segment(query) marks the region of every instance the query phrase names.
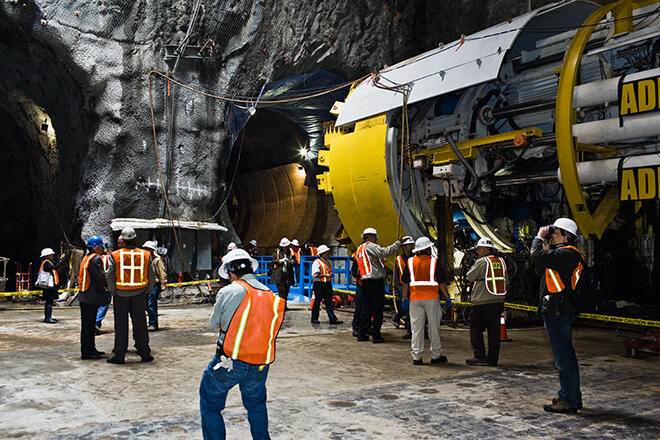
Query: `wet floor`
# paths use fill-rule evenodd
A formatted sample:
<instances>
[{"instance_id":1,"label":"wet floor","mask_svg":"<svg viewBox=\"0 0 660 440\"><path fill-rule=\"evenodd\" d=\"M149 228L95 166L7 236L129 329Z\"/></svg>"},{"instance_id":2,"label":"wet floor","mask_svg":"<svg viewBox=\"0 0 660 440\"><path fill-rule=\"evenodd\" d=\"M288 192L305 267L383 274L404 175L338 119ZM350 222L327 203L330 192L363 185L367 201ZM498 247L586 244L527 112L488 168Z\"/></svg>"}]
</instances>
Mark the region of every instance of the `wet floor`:
<instances>
[{"instance_id":1,"label":"wet floor","mask_svg":"<svg viewBox=\"0 0 660 440\"><path fill-rule=\"evenodd\" d=\"M471 357L468 332L443 327L442 338L449 364L412 366L409 343L401 338L403 332L387 324L384 333L386 344L357 343L351 336L349 314L338 314L346 323L334 328L322 314L322 324L311 326L306 308L297 308L288 313L278 340L276 361L271 368L268 383L268 405L271 437L279 439L366 439L383 438L416 439L583 438L587 439L660 438L660 356L633 360L622 356L621 340L611 331L580 327L574 333L581 368L582 388L585 408L577 415L551 415L541 409L555 394L559 384L543 328L508 330L513 342L503 344L499 367L466 367L464 359ZM215 334L207 325L211 305L197 306L160 307L161 330L150 334L155 362L142 365L134 352L128 354L126 365L112 365L99 361L82 361L79 356L79 311L75 308L55 308L58 325L41 324L42 311L34 308L0 310L0 438L109 439L201 439L197 392L202 371L213 355ZM224 415L230 440L249 438L249 428L238 390L231 390ZM99 349L110 353L114 338L111 312L96 343Z\"/></svg>"}]
</instances>

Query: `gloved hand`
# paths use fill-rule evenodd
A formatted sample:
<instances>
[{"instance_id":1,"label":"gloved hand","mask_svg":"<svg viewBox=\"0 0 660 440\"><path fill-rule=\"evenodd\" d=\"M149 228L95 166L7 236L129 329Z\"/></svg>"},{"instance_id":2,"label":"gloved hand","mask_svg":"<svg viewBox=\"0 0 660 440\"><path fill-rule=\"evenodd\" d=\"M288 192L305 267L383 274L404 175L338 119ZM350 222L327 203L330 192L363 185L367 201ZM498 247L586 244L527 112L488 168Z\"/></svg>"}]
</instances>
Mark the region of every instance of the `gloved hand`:
<instances>
[{"instance_id":1,"label":"gloved hand","mask_svg":"<svg viewBox=\"0 0 660 440\"><path fill-rule=\"evenodd\" d=\"M450 309L452 306L452 299L450 297L446 297L448 298L445 298L445 305L446 309Z\"/></svg>"},{"instance_id":2,"label":"gloved hand","mask_svg":"<svg viewBox=\"0 0 660 440\"><path fill-rule=\"evenodd\" d=\"M401 304L401 308L406 311L410 310L409 309L409 300L405 298L403 298Z\"/></svg>"}]
</instances>

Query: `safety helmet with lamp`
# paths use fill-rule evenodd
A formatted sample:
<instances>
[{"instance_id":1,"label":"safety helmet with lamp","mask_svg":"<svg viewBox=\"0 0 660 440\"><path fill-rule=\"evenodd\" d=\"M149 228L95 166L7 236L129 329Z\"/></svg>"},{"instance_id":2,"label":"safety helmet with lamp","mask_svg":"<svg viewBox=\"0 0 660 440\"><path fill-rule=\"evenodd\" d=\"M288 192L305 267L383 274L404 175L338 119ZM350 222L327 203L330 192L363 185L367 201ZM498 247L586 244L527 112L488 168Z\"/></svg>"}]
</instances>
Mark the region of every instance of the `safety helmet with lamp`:
<instances>
[{"instance_id":1,"label":"safety helmet with lamp","mask_svg":"<svg viewBox=\"0 0 660 440\"><path fill-rule=\"evenodd\" d=\"M235 272L239 270L251 267L251 272L255 272L258 268L259 262L254 259L243 249L234 249L225 255L222 259L222 264L219 269L218 272L221 277L227 279L229 278L229 272Z\"/></svg>"},{"instance_id":2,"label":"safety helmet with lamp","mask_svg":"<svg viewBox=\"0 0 660 440\"><path fill-rule=\"evenodd\" d=\"M428 237L422 236L415 241L415 247L413 250L414 253L418 253L424 250L431 248L433 245L433 243Z\"/></svg>"}]
</instances>

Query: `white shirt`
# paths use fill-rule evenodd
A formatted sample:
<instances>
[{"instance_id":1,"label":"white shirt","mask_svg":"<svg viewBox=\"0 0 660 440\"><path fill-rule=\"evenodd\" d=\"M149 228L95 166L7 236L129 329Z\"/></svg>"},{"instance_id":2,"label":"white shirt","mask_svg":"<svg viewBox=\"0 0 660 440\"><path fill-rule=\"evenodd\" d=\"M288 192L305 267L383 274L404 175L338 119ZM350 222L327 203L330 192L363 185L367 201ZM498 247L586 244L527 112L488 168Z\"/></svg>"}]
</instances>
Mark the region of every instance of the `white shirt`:
<instances>
[{"instance_id":1,"label":"white shirt","mask_svg":"<svg viewBox=\"0 0 660 440\"><path fill-rule=\"evenodd\" d=\"M319 276L321 272L321 260L323 260L319 257L320 258L315 259L312 265L311 274L313 278L314 281L319 281L324 282L327 280L322 280ZM332 271L332 265L328 262L325 263L330 267L330 271Z\"/></svg>"}]
</instances>

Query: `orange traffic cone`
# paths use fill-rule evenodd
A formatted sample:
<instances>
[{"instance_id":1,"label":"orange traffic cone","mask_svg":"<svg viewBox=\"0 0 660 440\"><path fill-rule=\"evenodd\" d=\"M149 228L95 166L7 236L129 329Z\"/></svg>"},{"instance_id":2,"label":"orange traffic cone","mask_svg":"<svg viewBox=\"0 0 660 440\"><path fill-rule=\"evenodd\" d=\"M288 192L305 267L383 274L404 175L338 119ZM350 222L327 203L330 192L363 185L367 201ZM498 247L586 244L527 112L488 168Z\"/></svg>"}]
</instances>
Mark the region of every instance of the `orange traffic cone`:
<instances>
[{"instance_id":1,"label":"orange traffic cone","mask_svg":"<svg viewBox=\"0 0 660 440\"><path fill-rule=\"evenodd\" d=\"M315 295L313 291L312 294L312 295L309 307L309 310L312 310L314 303L315 299Z\"/></svg>"},{"instance_id":2,"label":"orange traffic cone","mask_svg":"<svg viewBox=\"0 0 660 440\"><path fill-rule=\"evenodd\" d=\"M508 338L507 333L505 317L504 313L502 313L501 316L500 320L501 324L500 341L503 342L511 342L512 340Z\"/></svg>"}]
</instances>

